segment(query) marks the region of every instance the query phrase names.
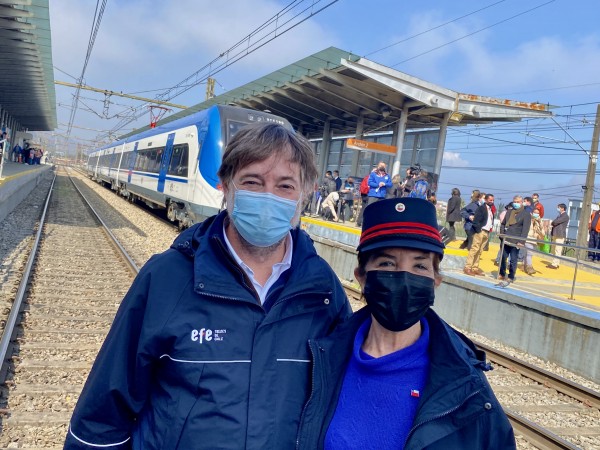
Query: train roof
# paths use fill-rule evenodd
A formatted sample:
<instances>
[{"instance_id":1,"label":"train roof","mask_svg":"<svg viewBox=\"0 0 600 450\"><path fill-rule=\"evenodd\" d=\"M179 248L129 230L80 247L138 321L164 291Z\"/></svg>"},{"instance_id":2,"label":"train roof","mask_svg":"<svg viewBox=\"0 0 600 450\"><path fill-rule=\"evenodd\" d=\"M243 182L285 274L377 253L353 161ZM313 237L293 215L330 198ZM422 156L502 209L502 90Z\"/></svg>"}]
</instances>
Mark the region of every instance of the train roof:
<instances>
[{"instance_id":1,"label":"train roof","mask_svg":"<svg viewBox=\"0 0 600 450\"><path fill-rule=\"evenodd\" d=\"M130 142L160 134L167 133L174 130L196 124L199 120L200 116L206 114L207 110L213 108L224 108L220 105L199 111L172 122L157 126L156 128L147 129L138 133L127 135L122 139L113 142L94 151L100 151Z\"/></svg>"}]
</instances>

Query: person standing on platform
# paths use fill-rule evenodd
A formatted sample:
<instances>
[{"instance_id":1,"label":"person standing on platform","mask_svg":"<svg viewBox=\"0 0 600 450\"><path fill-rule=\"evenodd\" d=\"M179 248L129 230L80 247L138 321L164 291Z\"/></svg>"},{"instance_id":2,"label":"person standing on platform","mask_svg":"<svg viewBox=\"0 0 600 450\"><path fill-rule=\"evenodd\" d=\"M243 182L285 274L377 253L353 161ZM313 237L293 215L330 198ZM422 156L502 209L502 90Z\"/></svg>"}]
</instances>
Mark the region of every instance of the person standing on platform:
<instances>
[{"instance_id":1,"label":"person standing on platform","mask_svg":"<svg viewBox=\"0 0 600 450\"><path fill-rule=\"evenodd\" d=\"M566 212L566 205L563 203L557 205L558 216L551 222L552 229L551 230L551 236L554 247L554 252L555 258L553 258L552 263L546 267L548 268L553 269L558 269L560 264L560 259L557 257L562 256L563 243L564 244L566 237L566 232L569 220L569 216Z\"/></svg>"},{"instance_id":2,"label":"person standing on platform","mask_svg":"<svg viewBox=\"0 0 600 450\"><path fill-rule=\"evenodd\" d=\"M324 337L352 312L336 273L317 254L309 236L298 227L302 199L312 191L317 172L310 143L300 135L278 124L262 123L240 129L226 146L218 173L227 209L181 233L167 252L153 256L141 270L124 299L87 380L72 417L64 450L109 448L113 450L136 449L294 449L302 409L310 390L311 381L309 339Z\"/></svg>"},{"instance_id":3,"label":"person standing on platform","mask_svg":"<svg viewBox=\"0 0 600 450\"><path fill-rule=\"evenodd\" d=\"M504 245L500 263L498 279L510 283L514 282L516 278L515 276L517 267L519 249L524 246L526 237L530 231L532 215L523 208L523 198L518 195L513 197L512 210L508 210L501 224L501 234L505 235L503 241ZM508 279L506 276L507 259L510 259L509 264Z\"/></svg>"},{"instance_id":4,"label":"person standing on platform","mask_svg":"<svg viewBox=\"0 0 600 450\"><path fill-rule=\"evenodd\" d=\"M367 205L368 201L368 196L370 189L369 184L370 173L364 177L359 186L359 192L361 197L361 201L360 210L358 214L356 222L356 226L360 227L362 224L362 218L364 210ZM377 170L377 166L374 166L371 172L375 172Z\"/></svg>"},{"instance_id":5,"label":"person standing on platform","mask_svg":"<svg viewBox=\"0 0 600 450\"><path fill-rule=\"evenodd\" d=\"M598 204L599 210L593 211L590 217L589 226L589 238L588 247L590 250L588 253L588 259L593 262L600 262L600 201Z\"/></svg>"},{"instance_id":6,"label":"person standing on platform","mask_svg":"<svg viewBox=\"0 0 600 450\"><path fill-rule=\"evenodd\" d=\"M462 200L460 196L461 194L459 188L453 188L451 192L452 195L447 204L446 219L449 225L448 232L449 230L449 242L456 240L456 234L455 223L461 221L462 217L460 213Z\"/></svg>"},{"instance_id":7,"label":"person standing on platform","mask_svg":"<svg viewBox=\"0 0 600 450\"><path fill-rule=\"evenodd\" d=\"M488 241L491 230L492 232L494 217L491 207L494 202L494 195L490 194L486 194L484 198L484 203L478 207L474 214L474 218L472 222L473 240L471 247L468 254L466 263L464 267L463 272L468 275L484 275L483 271L478 266L483 251Z\"/></svg>"},{"instance_id":8,"label":"person standing on platform","mask_svg":"<svg viewBox=\"0 0 600 450\"><path fill-rule=\"evenodd\" d=\"M369 189L367 196L367 202L363 204L357 222L357 226L362 226L362 214L366 206L375 202L385 199L387 194L387 190L392 187L392 181L390 176L386 171L386 164L383 162L379 162L378 164L370 174L367 182Z\"/></svg>"},{"instance_id":9,"label":"person standing on platform","mask_svg":"<svg viewBox=\"0 0 600 450\"><path fill-rule=\"evenodd\" d=\"M484 201L484 193L482 193L478 190L473 190L471 198L470 203L460 210L461 217L464 219L464 230L466 234L466 238L464 242L460 245L460 249L466 249L470 250L472 244L473 234L472 226L472 222L474 218L474 214L477 209Z\"/></svg>"},{"instance_id":10,"label":"person standing on platform","mask_svg":"<svg viewBox=\"0 0 600 450\"><path fill-rule=\"evenodd\" d=\"M544 219L544 207L539 201L539 194L535 192L532 196L533 203L533 207L538 209L540 215L540 219Z\"/></svg>"},{"instance_id":11,"label":"person standing on platform","mask_svg":"<svg viewBox=\"0 0 600 450\"><path fill-rule=\"evenodd\" d=\"M335 190L339 192L341 190L342 184L342 180L339 175L339 171L335 170L333 172L333 179L335 182Z\"/></svg>"},{"instance_id":12,"label":"person standing on platform","mask_svg":"<svg viewBox=\"0 0 600 450\"><path fill-rule=\"evenodd\" d=\"M452 328L432 310L436 288L442 281L439 266L445 250L438 229L435 207L425 200L414 198L387 199L367 206L358 249L358 265L354 272L366 302L365 306L337 328L329 337L309 342L313 355L313 389L303 413L296 448L302 450L390 449L469 450L514 450L516 446L513 430L483 372L491 369L483 353L466 337Z\"/></svg>"},{"instance_id":13,"label":"person standing on platform","mask_svg":"<svg viewBox=\"0 0 600 450\"><path fill-rule=\"evenodd\" d=\"M544 233L539 212L539 211L536 207L533 211L530 229L527 238L537 240L544 240ZM524 251L525 251L524 262L524 270L528 275L532 275L537 272L533 266L533 249L535 248L536 244L532 242L525 242L525 246Z\"/></svg>"}]
</instances>

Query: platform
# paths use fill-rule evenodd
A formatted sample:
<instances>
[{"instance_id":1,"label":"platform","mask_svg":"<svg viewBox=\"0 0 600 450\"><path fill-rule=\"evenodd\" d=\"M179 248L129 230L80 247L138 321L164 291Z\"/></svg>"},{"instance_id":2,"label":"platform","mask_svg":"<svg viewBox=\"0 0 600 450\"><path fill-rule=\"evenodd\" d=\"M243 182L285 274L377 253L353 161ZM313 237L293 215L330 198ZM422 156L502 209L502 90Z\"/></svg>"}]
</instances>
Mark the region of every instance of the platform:
<instances>
[{"instance_id":1,"label":"platform","mask_svg":"<svg viewBox=\"0 0 600 450\"><path fill-rule=\"evenodd\" d=\"M540 252L533 255L533 266L536 270L535 275L528 275L523 270L523 265L519 262L516 277L516 282L510 285L511 289L518 290L593 309L600 312L600 264L586 263L580 264L577 270L577 278L573 299L570 299L575 266L575 259L563 262L558 269L550 269L546 267L552 262L552 255L545 254ZM499 267L493 265L500 246L494 243L490 243L489 250L483 253L479 267L486 275L476 277L464 275L462 271L469 251L458 248L463 240L457 240L447 246L442 264L442 269L446 275L454 275L468 279L476 279L496 285ZM302 217L303 228L310 234L328 239L356 248L359 240L361 229L351 222L341 223L332 222L310 217Z\"/></svg>"},{"instance_id":2,"label":"platform","mask_svg":"<svg viewBox=\"0 0 600 450\"><path fill-rule=\"evenodd\" d=\"M31 165L5 161L2 172L2 177L0 180L0 221L4 219L20 202L30 194L37 185L44 174L54 166L45 164L35 165Z\"/></svg>"}]
</instances>

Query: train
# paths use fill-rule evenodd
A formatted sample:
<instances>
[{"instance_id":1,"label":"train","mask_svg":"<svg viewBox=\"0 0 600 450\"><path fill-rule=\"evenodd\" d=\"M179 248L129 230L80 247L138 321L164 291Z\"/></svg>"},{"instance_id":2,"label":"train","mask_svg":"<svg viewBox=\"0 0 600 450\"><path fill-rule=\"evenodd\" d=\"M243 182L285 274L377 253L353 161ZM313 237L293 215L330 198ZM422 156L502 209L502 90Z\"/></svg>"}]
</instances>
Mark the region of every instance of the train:
<instances>
[{"instance_id":1,"label":"train","mask_svg":"<svg viewBox=\"0 0 600 450\"><path fill-rule=\"evenodd\" d=\"M223 195L217 174L225 147L238 130L249 124L263 122L277 123L291 129L291 124L285 119L274 114L227 105L216 105L165 124L132 135L90 152L86 164L86 170L92 179L109 187L132 202L139 201L154 209L165 209L167 218L181 230L217 213L222 206Z\"/></svg>"}]
</instances>

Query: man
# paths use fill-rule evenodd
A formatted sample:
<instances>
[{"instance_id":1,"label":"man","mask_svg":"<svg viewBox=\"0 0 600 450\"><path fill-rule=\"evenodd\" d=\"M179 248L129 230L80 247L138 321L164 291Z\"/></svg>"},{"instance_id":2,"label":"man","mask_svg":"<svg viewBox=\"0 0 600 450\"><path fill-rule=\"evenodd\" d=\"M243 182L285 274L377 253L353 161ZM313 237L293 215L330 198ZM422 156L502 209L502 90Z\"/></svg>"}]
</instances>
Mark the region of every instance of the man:
<instances>
[{"instance_id":1,"label":"man","mask_svg":"<svg viewBox=\"0 0 600 450\"><path fill-rule=\"evenodd\" d=\"M592 212L589 223L589 239L588 246L591 251L588 252L588 259L593 262L600 262L600 201L598 204L599 209Z\"/></svg>"},{"instance_id":2,"label":"man","mask_svg":"<svg viewBox=\"0 0 600 450\"><path fill-rule=\"evenodd\" d=\"M531 223L531 214L523 209L523 198L518 195L513 197L512 210L508 210L501 224L501 234L507 235L504 238L504 245L500 265L498 279L510 283L515 281L515 275L517 267L519 249L524 246L525 240L530 229ZM507 258L510 258L508 280L506 277L506 272Z\"/></svg>"},{"instance_id":3,"label":"man","mask_svg":"<svg viewBox=\"0 0 600 450\"><path fill-rule=\"evenodd\" d=\"M533 201L532 197L524 197L523 200L523 206L525 210L531 214L533 213L534 206L533 205Z\"/></svg>"},{"instance_id":4,"label":"man","mask_svg":"<svg viewBox=\"0 0 600 450\"><path fill-rule=\"evenodd\" d=\"M362 218L364 210L368 203L368 195L370 190L369 181L371 173L377 171L377 166L374 166L371 172L363 178L360 185L359 190L361 197L361 203L359 212L357 217L356 224L357 228L362 226Z\"/></svg>"},{"instance_id":5,"label":"man","mask_svg":"<svg viewBox=\"0 0 600 450\"><path fill-rule=\"evenodd\" d=\"M486 194L484 198L484 203L476 209L472 223L473 237L473 241L467 257L467 261L463 270L466 275L483 275L483 271L478 266L481 255L489 239L489 234L493 227L493 214L491 208L494 202L494 195L490 194Z\"/></svg>"},{"instance_id":6,"label":"man","mask_svg":"<svg viewBox=\"0 0 600 450\"><path fill-rule=\"evenodd\" d=\"M339 175L339 171L335 170L333 172L333 179L335 182L335 190L340 192L342 184L342 180Z\"/></svg>"},{"instance_id":7,"label":"man","mask_svg":"<svg viewBox=\"0 0 600 450\"><path fill-rule=\"evenodd\" d=\"M307 340L324 336L351 312L337 276L316 253L309 237L297 227L303 197L310 192L317 174L310 144L301 136L277 124L258 124L240 130L227 145L218 173L227 209L182 233L169 250L151 259L141 270L121 306L75 408L65 446L66 450L107 448L114 449L281 449L294 448L298 425L311 380Z\"/></svg>"},{"instance_id":8,"label":"man","mask_svg":"<svg viewBox=\"0 0 600 450\"><path fill-rule=\"evenodd\" d=\"M319 217L320 213L322 214L322 202L328 197L330 193L336 191L336 185L332 175L332 172L328 170L326 172L322 182L319 188L319 199L317 203L313 217Z\"/></svg>"},{"instance_id":9,"label":"man","mask_svg":"<svg viewBox=\"0 0 600 450\"><path fill-rule=\"evenodd\" d=\"M536 209L538 209L540 215L540 219L544 217L544 207L539 201L539 194L537 193L532 194L533 206Z\"/></svg>"},{"instance_id":10,"label":"man","mask_svg":"<svg viewBox=\"0 0 600 450\"><path fill-rule=\"evenodd\" d=\"M569 217L566 211L566 205L563 203L557 205L558 216L551 223L552 228L551 231L551 237L554 247L554 252L555 258L553 258L552 263L546 267L548 268L553 269L558 269L560 262L559 258L562 254L563 244L566 237L566 231L569 221Z\"/></svg>"}]
</instances>

